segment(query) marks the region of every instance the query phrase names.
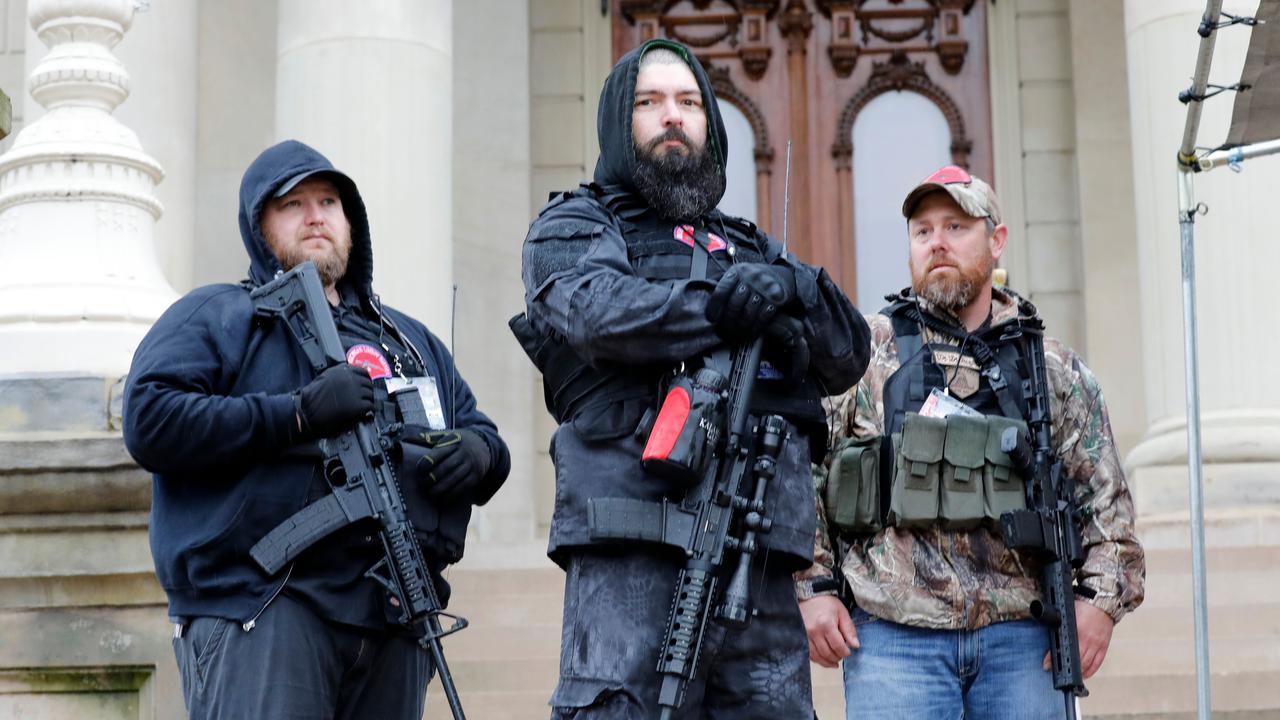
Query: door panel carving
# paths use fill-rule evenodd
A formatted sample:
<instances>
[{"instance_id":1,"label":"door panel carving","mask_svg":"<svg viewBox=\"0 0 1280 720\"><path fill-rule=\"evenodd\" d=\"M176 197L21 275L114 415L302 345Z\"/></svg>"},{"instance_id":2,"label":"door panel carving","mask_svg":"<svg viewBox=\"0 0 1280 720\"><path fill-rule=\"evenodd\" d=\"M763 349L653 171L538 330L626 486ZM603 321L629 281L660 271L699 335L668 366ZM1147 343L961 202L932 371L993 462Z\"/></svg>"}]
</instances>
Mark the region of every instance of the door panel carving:
<instances>
[{"instance_id":1,"label":"door panel carving","mask_svg":"<svg viewBox=\"0 0 1280 720\"><path fill-rule=\"evenodd\" d=\"M805 260L823 265L852 297L856 289L854 198L859 183L875 182L875 177L853 177L853 127L859 112L872 100L886 92L915 92L936 104L948 122L952 161L991 178L990 100L987 63L985 3L978 0L613 0L615 58L651 37L667 37L685 42L708 68L718 97L740 109L753 127L759 225L780 238L786 143L792 142L790 230L791 248ZM862 242L895 241L899 238L861 238ZM909 138L885 138L885 142L909 142Z\"/></svg>"}]
</instances>

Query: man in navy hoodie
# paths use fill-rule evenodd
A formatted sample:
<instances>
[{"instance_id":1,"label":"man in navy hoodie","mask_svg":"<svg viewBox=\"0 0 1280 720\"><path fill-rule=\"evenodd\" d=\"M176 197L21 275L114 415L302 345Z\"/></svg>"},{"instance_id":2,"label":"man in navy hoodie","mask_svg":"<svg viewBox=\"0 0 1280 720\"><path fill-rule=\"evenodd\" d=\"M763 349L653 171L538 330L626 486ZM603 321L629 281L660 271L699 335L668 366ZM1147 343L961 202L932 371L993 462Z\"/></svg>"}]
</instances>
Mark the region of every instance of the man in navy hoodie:
<instances>
[{"instance_id":1,"label":"man in navy hoodie","mask_svg":"<svg viewBox=\"0 0 1280 720\"><path fill-rule=\"evenodd\" d=\"M192 291L167 310L137 348L126 389L124 439L135 460L154 473L150 538L158 579L167 594L187 710L192 718L421 718L432 662L411 631L394 623L399 612L386 591L364 573L385 555L374 525L355 523L316 543L274 576L262 571L251 558L248 549L285 519L328 492L315 439L333 436L373 413L385 427L396 419L386 385L413 384L421 392L432 428L456 431L457 442L415 452L430 459L398 471L405 503L444 603L449 595L440 570L460 559L472 505L487 503L505 479L510 467L508 449L460 376L445 345L418 321L383 305L372 289L372 254L366 208L353 181L312 148L288 140L264 151L247 169L240 188L239 227L250 258L249 279L238 285L212 285ZM318 269L349 362L315 375L283 325L256 321L248 290L309 259ZM426 442L418 428L401 442Z\"/></svg>"}]
</instances>

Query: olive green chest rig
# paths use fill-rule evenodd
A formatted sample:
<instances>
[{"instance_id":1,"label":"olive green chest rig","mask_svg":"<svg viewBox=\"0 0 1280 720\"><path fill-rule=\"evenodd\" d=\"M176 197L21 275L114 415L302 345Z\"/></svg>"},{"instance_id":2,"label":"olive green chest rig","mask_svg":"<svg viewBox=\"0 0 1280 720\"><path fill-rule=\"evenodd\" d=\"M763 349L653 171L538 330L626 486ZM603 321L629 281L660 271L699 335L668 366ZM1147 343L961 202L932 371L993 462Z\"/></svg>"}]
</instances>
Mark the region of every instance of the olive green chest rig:
<instances>
[{"instance_id":1,"label":"olive green chest rig","mask_svg":"<svg viewBox=\"0 0 1280 720\"><path fill-rule=\"evenodd\" d=\"M823 493L828 523L834 534L861 536L872 534L887 526L922 528L938 525L948 529L972 529L985 522L997 526L1002 513L1026 507L1024 478L1001 447L1000 439L1006 428L1016 427L1025 435L1031 383L1027 379L1023 334L1043 331L1033 307L1023 300L1018 319L968 332L959 326L923 312L913 300L892 296L893 303L881 311L892 323L900 366L883 384L883 435L845 438L835 446ZM976 378L959 397L950 391L955 379L965 371ZM927 342L926 330L954 342Z\"/></svg>"}]
</instances>

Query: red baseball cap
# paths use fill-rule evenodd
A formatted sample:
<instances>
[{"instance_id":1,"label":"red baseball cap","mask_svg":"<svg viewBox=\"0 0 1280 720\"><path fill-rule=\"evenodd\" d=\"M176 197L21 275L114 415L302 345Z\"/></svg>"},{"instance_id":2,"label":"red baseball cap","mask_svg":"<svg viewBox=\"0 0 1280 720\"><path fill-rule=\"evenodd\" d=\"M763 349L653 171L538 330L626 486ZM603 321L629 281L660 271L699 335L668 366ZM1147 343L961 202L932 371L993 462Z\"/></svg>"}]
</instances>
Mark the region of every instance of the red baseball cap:
<instances>
[{"instance_id":1,"label":"red baseball cap","mask_svg":"<svg viewBox=\"0 0 1280 720\"><path fill-rule=\"evenodd\" d=\"M984 181L958 166L948 165L936 171L922 181L907 195L902 207L903 216L909 219L924 196L936 191L943 191L950 195L966 214L976 218L988 218L997 225L1002 222L998 199L993 189Z\"/></svg>"}]
</instances>

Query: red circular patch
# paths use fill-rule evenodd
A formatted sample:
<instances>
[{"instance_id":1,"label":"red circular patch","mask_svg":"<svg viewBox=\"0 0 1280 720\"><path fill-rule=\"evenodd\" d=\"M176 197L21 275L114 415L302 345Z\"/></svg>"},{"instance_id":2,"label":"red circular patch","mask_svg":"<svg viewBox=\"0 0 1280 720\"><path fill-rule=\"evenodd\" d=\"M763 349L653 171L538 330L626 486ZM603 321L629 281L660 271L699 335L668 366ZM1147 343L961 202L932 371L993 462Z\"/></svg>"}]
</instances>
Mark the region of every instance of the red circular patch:
<instances>
[{"instance_id":1,"label":"red circular patch","mask_svg":"<svg viewBox=\"0 0 1280 720\"><path fill-rule=\"evenodd\" d=\"M367 344L357 344L348 349L346 355L347 363L365 368L373 380L391 377L392 373L390 365L383 354L376 348Z\"/></svg>"}]
</instances>

